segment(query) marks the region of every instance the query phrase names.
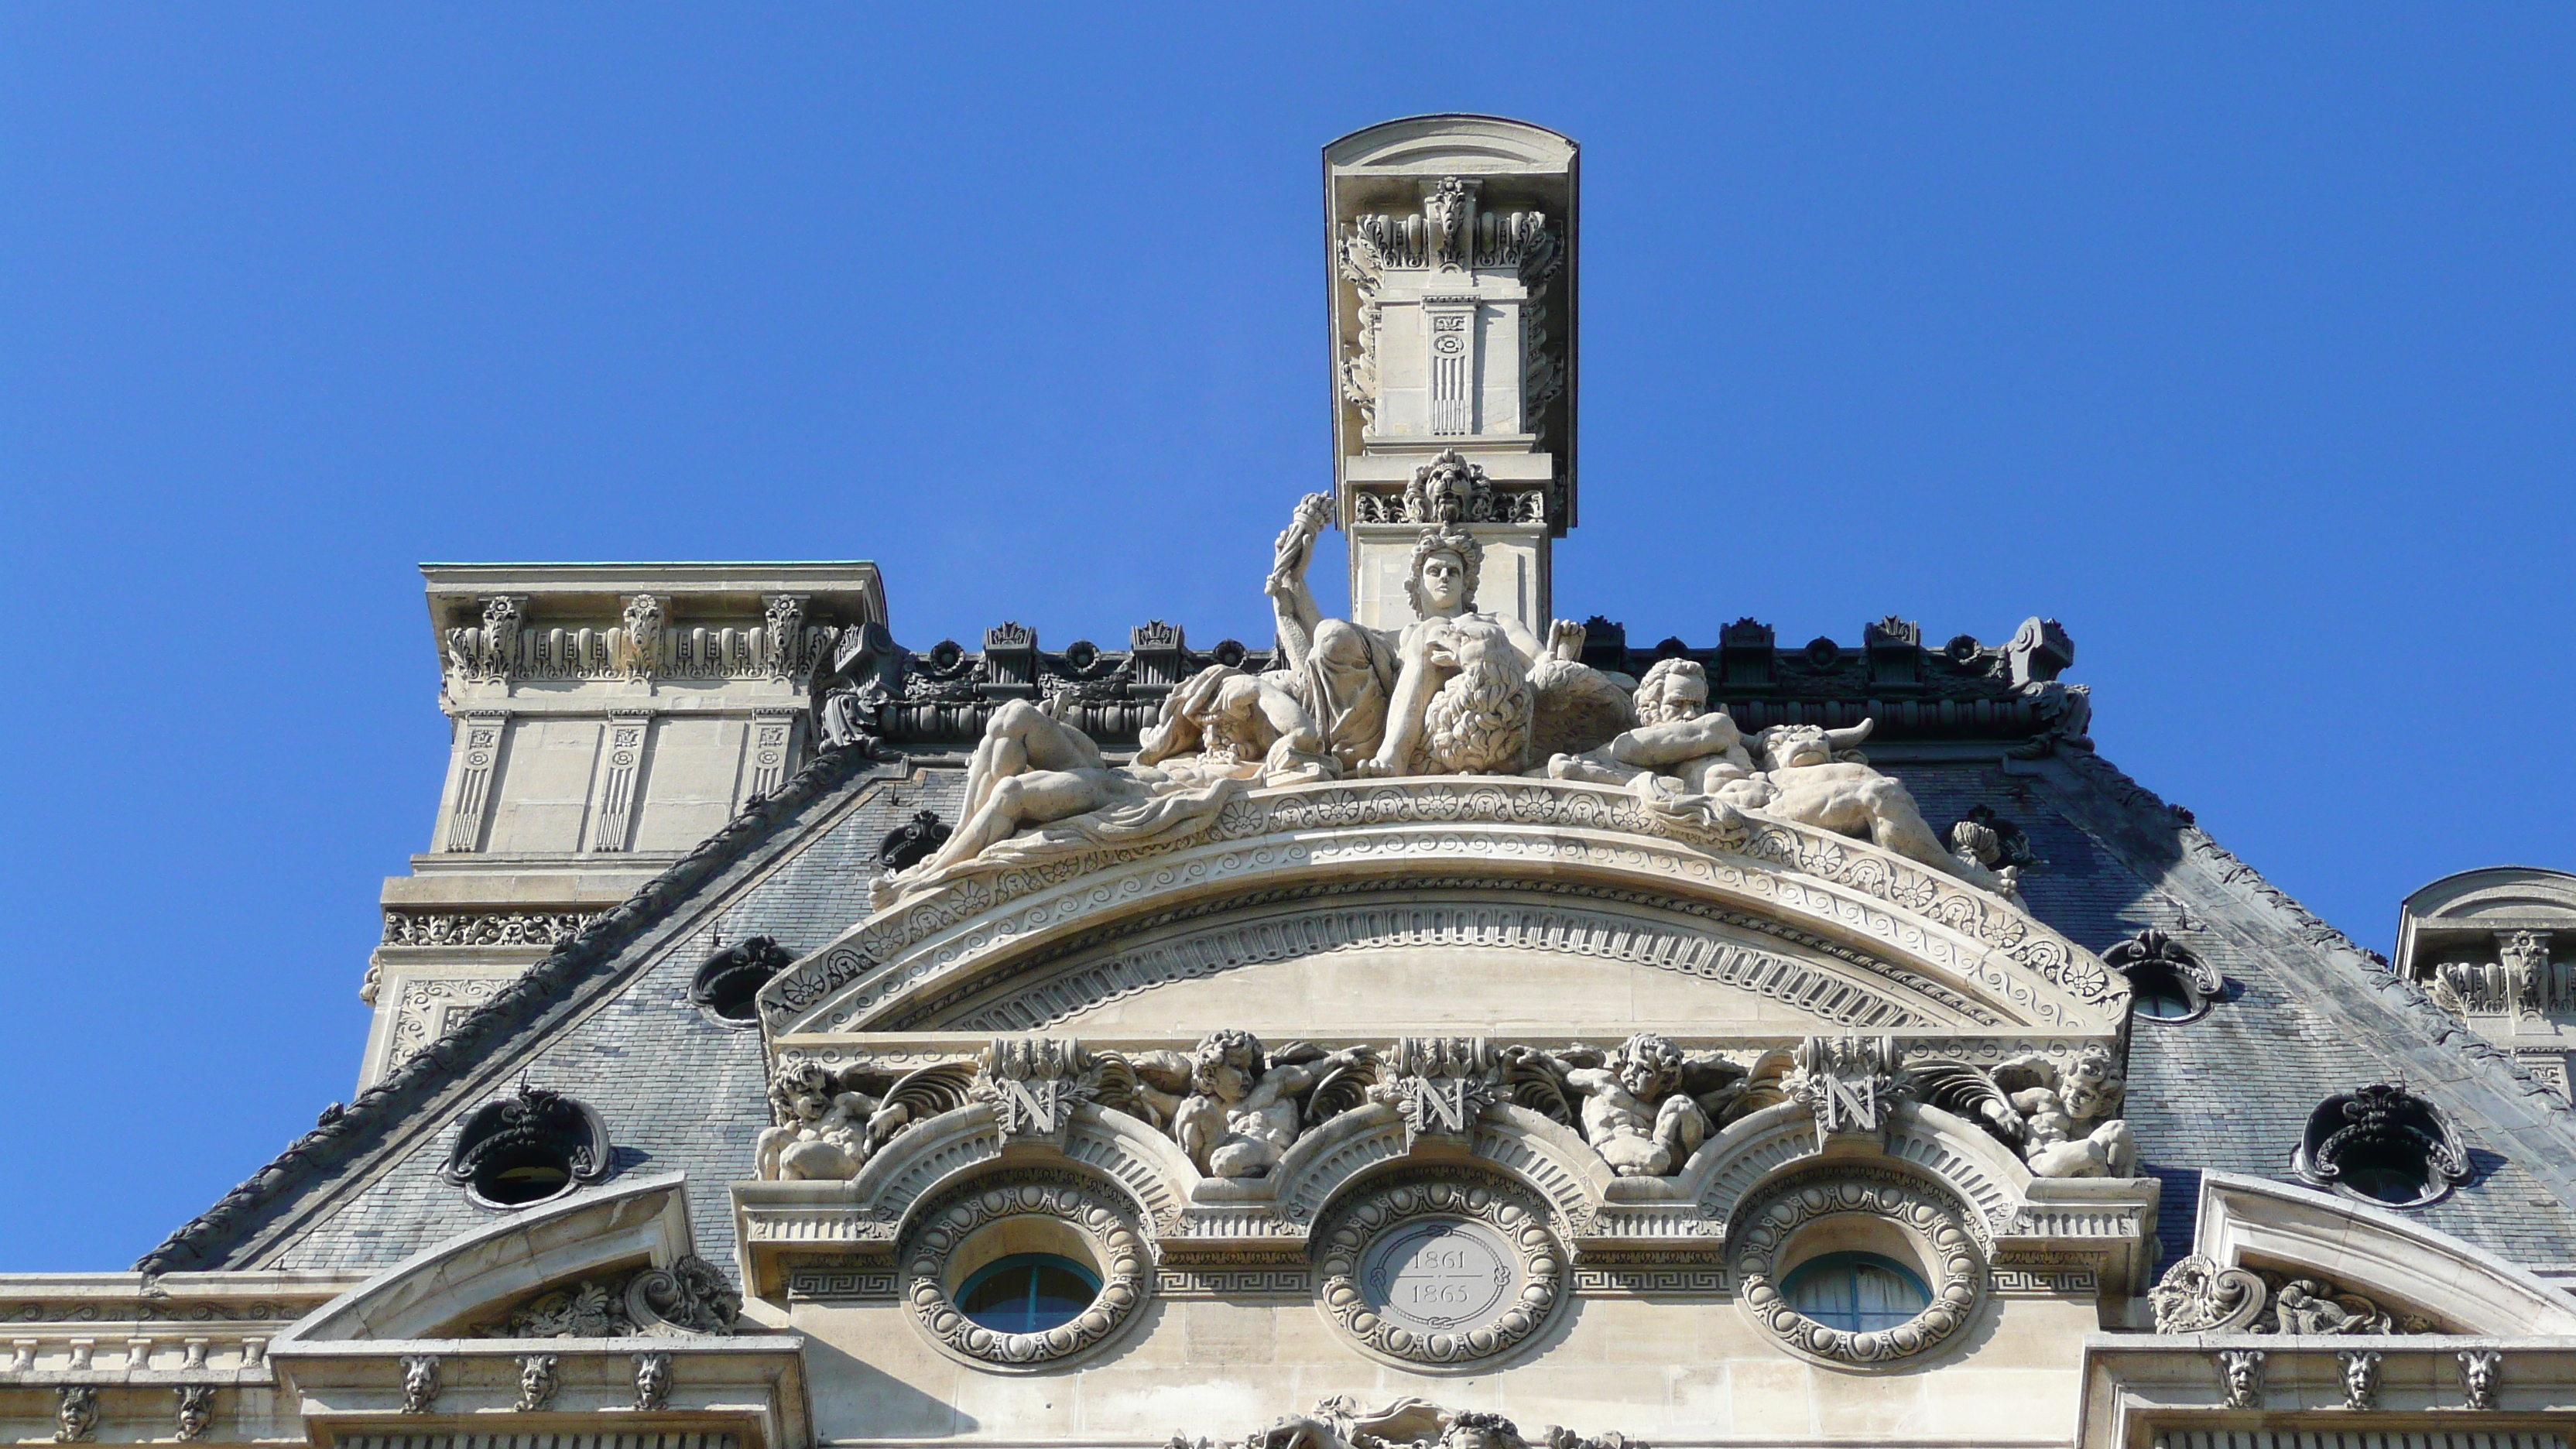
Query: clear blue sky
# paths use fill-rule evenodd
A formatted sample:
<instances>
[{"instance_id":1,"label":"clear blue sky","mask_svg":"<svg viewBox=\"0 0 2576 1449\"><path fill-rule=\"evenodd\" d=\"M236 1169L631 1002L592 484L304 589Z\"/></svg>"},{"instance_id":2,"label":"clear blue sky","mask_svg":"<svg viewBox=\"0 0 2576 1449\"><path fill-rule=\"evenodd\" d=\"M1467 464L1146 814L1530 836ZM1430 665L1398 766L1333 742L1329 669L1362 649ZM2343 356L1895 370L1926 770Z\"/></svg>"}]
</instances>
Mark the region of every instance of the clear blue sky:
<instances>
[{"instance_id":1,"label":"clear blue sky","mask_svg":"<svg viewBox=\"0 0 2576 1449\"><path fill-rule=\"evenodd\" d=\"M1204 8L95 6L0 9L0 478L6 489L5 872L12 1007L0 1016L0 1269L120 1268L351 1093L378 882L426 845L447 748L416 560L872 558L884 567L898 637L918 648L1013 617L1056 644L1169 617L1200 639L1268 637L1258 578L1285 509L1329 480L1318 147L1368 122L1441 109L1515 114L1575 135L1584 149L1583 526L1559 552L1557 608L1699 643L1746 613L1801 641L1893 613L1996 641L2032 612L2067 622L2104 750L2337 925L2384 950L2404 891L2454 869L2505 861L2576 867L2571 610L2576 11L2565 7L1475 7L1453 55L1432 17L1310 4L1280 23Z\"/></svg>"}]
</instances>

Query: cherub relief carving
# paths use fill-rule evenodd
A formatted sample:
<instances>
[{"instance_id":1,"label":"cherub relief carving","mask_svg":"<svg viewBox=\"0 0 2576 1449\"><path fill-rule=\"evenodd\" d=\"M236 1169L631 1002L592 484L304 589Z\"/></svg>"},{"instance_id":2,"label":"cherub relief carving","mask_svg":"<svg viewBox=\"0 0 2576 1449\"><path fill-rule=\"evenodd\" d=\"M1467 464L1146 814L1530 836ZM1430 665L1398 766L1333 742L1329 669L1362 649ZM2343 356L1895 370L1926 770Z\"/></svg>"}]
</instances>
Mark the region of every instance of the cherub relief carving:
<instances>
[{"instance_id":1,"label":"cherub relief carving","mask_svg":"<svg viewBox=\"0 0 2576 1449\"><path fill-rule=\"evenodd\" d=\"M953 1063L923 1068L894 1079L858 1065L837 1073L812 1061L792 1061L779 1067L768 1090L776 1125L762 1131L755 1144L755 1173L764 1180L848 1180L885 1141L914 1123L966 1103L973 1080L973 1063Z\"/></svg>"},{"instance_id":2,"label":"cherub relief carving","mask_svg":"<svg viewBox=\"0 0 2576 1449\"><path fill-rule=\"evenodd\" d=\"M1172 1109L1170 1133L1202 1172L1216 1177L1245 1178L1265 1176L1307 1126L1364 1101L1372 1053L1365 1047L1327 1053L1301 1044L1284 1049L1275 1061L1251 1033L1227 1028L1205 1037L1187 1058L1186 1095ZM1329 1094L1324 1102L1301 1102L1344 1073L1351 1074L1349 1093ZM1171 1054L1139 1054L1137 1076L1159 1075L1170 1081L1170 1063L1141 1059Z\"/></svg>"},{"instance_id":3,"label":"cherub relief carving","mask_svg":"<svg viewBox=\"0 0 2576 1449\"><path fill-rule=\"evenodd\" d=\"M1720 1058L1691 1059L1669 1038L1653 1033L1637 1033L1610 1054L1582 1048L1540 1055L1559 1072L1565 1091L1580 1099L1579 1120L1585 1140L1622 1176L1664 1176L1673 1173L1717 1129L1718 1113L1748 1074Z\"/></svg>"},{"instance_id":4,"label":"cherub relief carving","mask_svg":"<svg viewBox=\"0 0 2576 1449\"><path fill-rule=\"evenodd\" d=\"M2043 1177L2130 1177L2136 1174L2136 1153L2122 1113L2125 1083L2118 1064L2102 1048L2089 1047L2062 1072L2048 1057L2032 1053L2007 1060L1988 1071L1956 1061L1919 1062L1908 1074L1908 1089L1924 1101L1974 1119L2021 1153L2032 1174Z\"/></svg>"}]
</instances>

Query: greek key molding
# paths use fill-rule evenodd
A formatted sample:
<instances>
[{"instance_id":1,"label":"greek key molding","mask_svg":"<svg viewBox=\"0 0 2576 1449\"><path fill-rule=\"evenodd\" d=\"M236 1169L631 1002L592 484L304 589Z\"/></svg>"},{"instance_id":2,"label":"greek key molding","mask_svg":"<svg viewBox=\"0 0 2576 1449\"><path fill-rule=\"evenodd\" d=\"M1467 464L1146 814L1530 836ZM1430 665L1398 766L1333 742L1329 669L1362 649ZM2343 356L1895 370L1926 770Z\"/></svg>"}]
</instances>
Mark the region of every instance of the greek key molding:
<instances>
[{"instance_id":1,"label":"greek key molding","mask_svg":"<svg viewBox=\"0 0 2576 1449\"><path fill-rule=\"evenodd\" d=\"M899 1275L891 1268L815 1268L792 1269L786 1276L788 1297L830 1302L891 1301L899 1296Z\"/></svg>"},{"instance_id":2,"label":"greek key molding","mask_svg":"<svg viewBox=\"0 0 2576 1449\"><path fill-rule=\"evenodd\" d=\"M1937 1347L1967 1323L1986 1290L1987 1273L1963 1204L1919 1181L1880 1171L1849 1169L1813 1172L1777 1186L1740 1208L1729 1235L1735 1244L1733 1264L1748 1317L1792 1351L1835 1364L1856 1367L1886 1366ZM1796 1311L1779 1291L1777 1255L1797 1230L1818 1218L1865 1213L1910 1228L1930 1247L1935 1269L1931 1303L1913 1319L1889 1329L1859 1332L1827 1327Z\"/></svg>"},{"instance_id":3,"label":"greek key molding","mask_svg":"<svg viewBox=\"0 0 2576 1449\"><path fill-rule=\"evenodd\" d=\"M1040 1172L983 1179L955 1190L922 1213L902 1253L903 1296L921 1327L943 1348L979 1363L1009 1369L1026 1369L1063 1361L1107 1339L1132 1317L1154 1290L1154 1266L1145 1234L1134 1220L1134 1209L1097 1184L1072 1174ZM1081 1233L1093 1251L1103 1285L1090 1306L1067 1323L1036 1333L999 1333L971 1322L950 1298L944 1282L949 1255L980 1228L1008 1217L1042 1216Z\"/></svg>"},{"instance_id":4,"label":"greek key molding","mask_svg":"<svg viewBox=\"0 0 2576 1449\"><path fill-rule=\"evenodd\" d=\"M1337 1208L1317 1234L1318 1299L1325 1311L1361 1348L1408 1366L1444 1368L1478 1364L1510 1351L1539 1328L1565 1295L1566 1257L1547 1225L1546 1209L1499 1179L1406 1174L1359 1193ZM1358 1282L1363 1255L1380 1236L1415 1220L1441 1217L1481 1221L1499 1234L1517 1257L1521 1277L1516 1296L1490 1323L1456 1331L1418 1333L1387 1321L1369 1303Z\"/></svg>"}]
</instances>

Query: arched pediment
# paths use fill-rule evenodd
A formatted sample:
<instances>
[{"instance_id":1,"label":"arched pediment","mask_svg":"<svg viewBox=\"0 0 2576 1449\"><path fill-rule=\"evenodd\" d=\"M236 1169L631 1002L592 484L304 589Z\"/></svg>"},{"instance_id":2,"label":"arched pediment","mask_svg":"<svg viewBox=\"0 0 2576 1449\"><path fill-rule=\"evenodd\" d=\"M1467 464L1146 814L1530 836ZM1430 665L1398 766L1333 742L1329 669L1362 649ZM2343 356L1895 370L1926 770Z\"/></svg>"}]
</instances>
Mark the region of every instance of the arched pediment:
<instances>
[{"instance_id":1,"label":"arched pediment","mask_svg":"<svg viewBox=\"0 0 2576 1449\"><path fill-rule=\"evenodd\" d=\"M763 988L762 1013L774 1036L956 1028L1019 1030L1110 1012L1121 997L1271 965L1438 949L1501 960L1581 959L1641 980L1690 977L1770 1004L1783 1030L1985 1029L2107 1036L2126 1013L2126 984L2093 957L2004 900L1861 841L1764 819L1737 833L1686 830L1619 790L1566 782L1441 777L1368 786L1316 785L1247 792L1200 834L1162 845L1066 851L959 879L871 916ZM1175 997L1155 1003L1168 1022Z\"/></svg>"},{"instance_id":2,"label":"arched pediment","mask_svg":"<svg viewBox=\"0 0 2576 1449\"><path fill-rule=\"evenodd\" d=\"M561 1202L516 1212L414 1255L319 1308L278 1337L277 1347L348 1340L411 1340L460 1336L540 1287L627 1267L666 1268L692 1254L684 1175L675 1171L575 1193Z\"/></svg>"},{"instance_id":3,"label":"arched pediment","mask_svg":"<svg viewBox=\"0 0 2576 1449\"><path fill-rule=\"evenodd\" d=\"M2390 1311L2422 1315L2450 1331L2491 1335L2576 1334L2576 1312L2560 1294L2528 1272L2489 1253L2402 1215L2322 1192L2240 1174L2210 1173L2202 1178L2194 1252L2219 1268L2264 1268L2327 1280L2346 1291L2364 1295Z\"/></svg>"}]
</instances>

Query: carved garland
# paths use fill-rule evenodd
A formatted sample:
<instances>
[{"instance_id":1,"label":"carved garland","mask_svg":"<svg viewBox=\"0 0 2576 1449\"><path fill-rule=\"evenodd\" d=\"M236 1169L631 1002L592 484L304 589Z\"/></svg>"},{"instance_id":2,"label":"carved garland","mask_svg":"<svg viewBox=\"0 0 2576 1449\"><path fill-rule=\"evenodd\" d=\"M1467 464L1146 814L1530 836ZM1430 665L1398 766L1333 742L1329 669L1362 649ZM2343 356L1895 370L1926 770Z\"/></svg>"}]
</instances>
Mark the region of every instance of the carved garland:
<instances>
[{"instance_id":1,"label":"carved garland","mask_svg":"<svg viewBox=\"0 0 2576 1449\"><path fill-rule=\"evenodd\" d=\"M1852 1173L1796 1180L1762 1196L1740 1211L1729 1236L1737 1242L1734 1266L1742 1303L1754 1322L1795 1351L1837 1364L1858 1367L1883 1366L1934 1349L1967 1323L1986 1288L1986 1269L1962 1206L1923 1184L1890 1175ZM1930 1245L1936 1271L1930 1304L1912 1319L1889 1329L1859 1332L1828 1327L1795 1310L1780 1292L1778 1254L1794 1234L1812 1220L1840 1214L1867 1214L1908 1227Z\"/></svg>"},{"instance_id":2,"label":"carved garland","mask_svg":"<svg viewBox=\"0 0 2576 1449\"><path fill-rule=\"evenodd\" d=\"M1492 1181L1404 1178L1367 1190L1339 1208L1318 1236L1319 1300L1326 1312L1364 1348L1409 1365L1462 1366L1505 1353L1534 1333L1565 1296L1566 1264L1542 1208L1513 1189ZM1479 1220L1499 1233L1518 1258L1519 1284L1516 1296L1488 1323L1449 1332L1418 1333L1385 1319L1370 1303L1361 1286L1362 1260L1372 1242L1409 1221L1440 1216Z\"/></svg>"},{"instance_id":3,"label":"carved garland","mask_svg":"<svg viewBox=\"0 0 2576 1449\"><path fill-rule=\"evenodd\" d=\"M1129 1206L1087 1178L1045 1172L970 1184L926 1210L903 1255L902 1295L922 1327L944 1348L980 1363L1007 1368L1029 1368L1064 1360L1108 1338L1130 1319L1151 1292L1155 1265ZM952 1252L979 1230L1004 1218L1040 1216L1073 1228L1087 1240L1101 1269L1102 1287L1090 1305L1070 1321L1039 1333L1000 1333L972 1322L956 1305L944 1284Z\"/></svg>"}]
</instances>

